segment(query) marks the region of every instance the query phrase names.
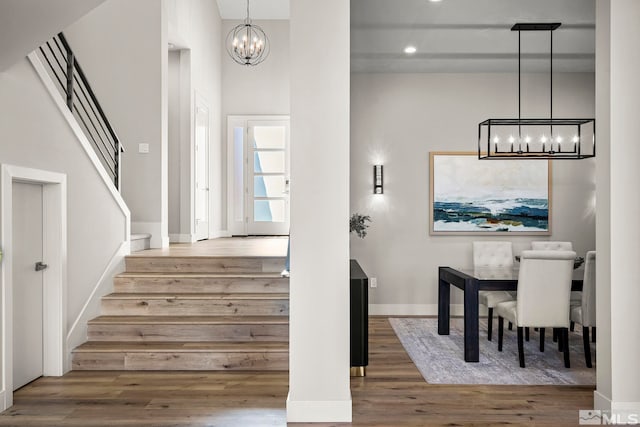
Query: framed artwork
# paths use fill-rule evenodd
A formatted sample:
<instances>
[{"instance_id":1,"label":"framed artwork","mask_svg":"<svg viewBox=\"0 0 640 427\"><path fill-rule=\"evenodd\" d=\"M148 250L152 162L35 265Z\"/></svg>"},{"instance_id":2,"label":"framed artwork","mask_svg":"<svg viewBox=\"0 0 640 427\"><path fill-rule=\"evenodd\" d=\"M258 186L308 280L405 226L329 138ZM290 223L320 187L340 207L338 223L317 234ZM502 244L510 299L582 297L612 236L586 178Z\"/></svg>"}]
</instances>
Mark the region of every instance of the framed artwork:
<instances>
[{"instance_id":1,"label":"framed artwork","mask_svg":"<svg viewBox=\"0 0 640 427\"><path fill-rule=\"evenodd\" d=\"M549 160L478 160L477 153L467 152L431 152L430 157L430 235L452 235L475 234L498 235L508 234L531 235L551 235L551 169Z\"/></svg>"}]
</instances>

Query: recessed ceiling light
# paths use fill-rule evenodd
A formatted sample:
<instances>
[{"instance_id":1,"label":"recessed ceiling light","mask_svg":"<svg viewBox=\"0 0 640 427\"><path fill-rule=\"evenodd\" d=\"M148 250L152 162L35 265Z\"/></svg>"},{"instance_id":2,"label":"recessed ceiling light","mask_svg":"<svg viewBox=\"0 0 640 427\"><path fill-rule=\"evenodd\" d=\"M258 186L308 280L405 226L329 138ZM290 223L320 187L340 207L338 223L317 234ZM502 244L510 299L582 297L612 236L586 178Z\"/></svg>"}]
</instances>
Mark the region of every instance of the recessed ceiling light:
<instances>
[{"instance_id":1,"label":"recessed ceiling light","mask_svg":"<svg viewBox=\"0 0 640 427\"><path fill-rule=\"evenodd\" d=\"M442 0L430 0L430 2L439 2Z\"/></svg>"},{"instance_id":2,"label":"recessed ceiling light","mask_svg":"<svg viewBox=\"0 0 640 427\"><path fill-rule=\"evenodd\" d=\"M404 53L410 55L416 53L417 50L416 47L410 45L404 48Z\"/></svg>"}]
</instances>

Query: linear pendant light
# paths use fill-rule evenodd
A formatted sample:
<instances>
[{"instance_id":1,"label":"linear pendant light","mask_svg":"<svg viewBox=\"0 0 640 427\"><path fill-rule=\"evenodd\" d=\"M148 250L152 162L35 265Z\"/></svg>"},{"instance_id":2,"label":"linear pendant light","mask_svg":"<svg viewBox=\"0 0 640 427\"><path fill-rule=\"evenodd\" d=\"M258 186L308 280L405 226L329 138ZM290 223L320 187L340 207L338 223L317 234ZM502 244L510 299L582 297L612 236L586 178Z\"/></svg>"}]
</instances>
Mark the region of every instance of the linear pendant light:
<instances>
[{"instance_id":1,"label":"linear pendant light","mask_svg":"<svg viewBox=\"0 0 640 427\"><path fill-rule=\"evenodd\" d=\"M560 27L562 23L516 23L510 30L518 32L518 119L503 119L497 118L484 120L478 124L478 159L582 159L595 157L595 118L553 118L553 31ZM522 118L521 113L521 31L549 31L550 37L550 52L549 56L550 70L550 110L549 118Z\"/></svg>"}]
</instances>

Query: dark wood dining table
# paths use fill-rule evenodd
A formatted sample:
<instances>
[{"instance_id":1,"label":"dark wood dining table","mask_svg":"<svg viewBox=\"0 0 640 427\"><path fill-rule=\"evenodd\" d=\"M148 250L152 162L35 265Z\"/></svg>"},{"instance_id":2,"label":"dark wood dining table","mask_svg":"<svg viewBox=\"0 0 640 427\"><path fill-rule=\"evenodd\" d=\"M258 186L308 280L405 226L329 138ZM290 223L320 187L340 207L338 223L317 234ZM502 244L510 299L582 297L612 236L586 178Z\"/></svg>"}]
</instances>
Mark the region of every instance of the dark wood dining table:
<instances>
[{"instance_id":1,"label":"dark wood dining table","mask_svg":"<svg viewBox=\"0 0 640 427\"><path fill-rule=\"evenodd\" d=\"M438 335L450 335L450 287L454 286L462 290L464 295L464 361L469 362L479 362L479 312L478 291L482 290L493 291L517 291L518 268L493 268L461 269L444 266L439 266L438 304ZM574 270L572 282L572 291L582 291L584 268Z\"/></svg>"}]
</instances>

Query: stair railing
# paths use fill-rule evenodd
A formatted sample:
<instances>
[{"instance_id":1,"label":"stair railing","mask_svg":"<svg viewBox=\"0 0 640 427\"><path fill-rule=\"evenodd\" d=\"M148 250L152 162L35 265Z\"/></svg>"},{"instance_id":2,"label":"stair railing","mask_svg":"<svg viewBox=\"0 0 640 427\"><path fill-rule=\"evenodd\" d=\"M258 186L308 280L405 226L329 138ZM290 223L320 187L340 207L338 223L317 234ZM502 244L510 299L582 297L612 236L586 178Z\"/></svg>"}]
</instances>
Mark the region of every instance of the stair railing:
<instances>
[{"instance_id":1,"label":"stair railing","mask_svg":"<svg viewBox=\"0 0 640 427\"><path fill-rule=\"evenodd\" d=\"M104 112L93 91L64 34L61 32L39 47L38 51L41 58L48 67L48 71L61 93L66 99L67 106L78 122L95 151L101 163L109 175L116 188L120 190L121 182L121 155L124 151L119 139Z\"/></svg>"}]
</instances>

